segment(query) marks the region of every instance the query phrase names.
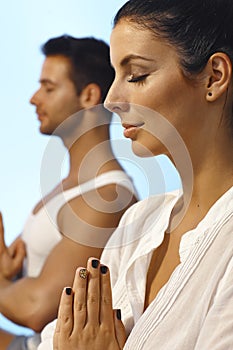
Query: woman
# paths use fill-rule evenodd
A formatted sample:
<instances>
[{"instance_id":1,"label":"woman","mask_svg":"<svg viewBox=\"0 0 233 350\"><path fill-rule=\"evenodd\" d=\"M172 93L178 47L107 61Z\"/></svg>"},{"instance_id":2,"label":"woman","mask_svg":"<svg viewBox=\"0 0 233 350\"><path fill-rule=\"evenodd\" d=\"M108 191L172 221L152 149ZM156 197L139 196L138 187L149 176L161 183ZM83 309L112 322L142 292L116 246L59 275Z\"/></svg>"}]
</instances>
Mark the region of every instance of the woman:
<instances>
[{"instance_id":1,"label":"woman","mask_svg":"<svg viewBox=\"0 0 233 350\"><path fill-rule=\"evenodd\" d=\"M231 0L152 0L148 1L130 0L120 10L116 16L111 37L111 59L115 72L115 79L106 99L106 107L119 114L125 130L124 135L132 140L133 151L140 156L165 154L174 162L181 176L183 187L183 195L177 192L156 196L135 205L128 210L104 251L101 260L89 259L87 268L78 269L75 278L73 288L66 288L62 296L54 340L54 349L121 349L194 350L212 349L224 350L233 348L233 188L233 147L232 120L233 92L232 73L233 51L233 4ZM193 177L191 177L189 158L179 153L186 147L191 160ZM183 147L175 134L174 129L178 132L184 143ZM113 296L113 308L118 311L112 311L111 298ZM110 285L111 272L112 292Z\"/></svg>"}]
</instances>

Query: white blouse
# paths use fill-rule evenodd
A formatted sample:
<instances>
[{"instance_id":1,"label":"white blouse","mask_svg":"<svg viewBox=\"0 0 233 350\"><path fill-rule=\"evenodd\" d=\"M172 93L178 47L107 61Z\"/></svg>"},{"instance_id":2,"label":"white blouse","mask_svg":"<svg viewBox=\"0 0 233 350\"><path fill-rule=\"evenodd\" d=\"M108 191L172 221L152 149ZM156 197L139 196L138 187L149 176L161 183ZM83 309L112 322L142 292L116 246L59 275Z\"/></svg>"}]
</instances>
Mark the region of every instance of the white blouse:
<instances>
[{"instance_id":1,"label":"white blouse","mask_svg":"<svg viewBox=\"0 0 233 350\"><path fill-rule=\"evenodd\" d=\"M137 350L141 349L154 350L233 350L233 186L214 204L205 217L194 230L188 232L182 236L179 252L181 262L174 270L169 280L148 307L143 314L147 272L154 249L162 243L172 210L180 195L177 191L163 196L155 196L137 203L128 210L123 217L118 228L110 239L100 261L110 267L113 290L113 308L121 308L123 321L129 336L123 350ZM42 334L42 343L38 350L52 349L52 339L55 322L45 328Z\"/></svg>"}]
</instances>

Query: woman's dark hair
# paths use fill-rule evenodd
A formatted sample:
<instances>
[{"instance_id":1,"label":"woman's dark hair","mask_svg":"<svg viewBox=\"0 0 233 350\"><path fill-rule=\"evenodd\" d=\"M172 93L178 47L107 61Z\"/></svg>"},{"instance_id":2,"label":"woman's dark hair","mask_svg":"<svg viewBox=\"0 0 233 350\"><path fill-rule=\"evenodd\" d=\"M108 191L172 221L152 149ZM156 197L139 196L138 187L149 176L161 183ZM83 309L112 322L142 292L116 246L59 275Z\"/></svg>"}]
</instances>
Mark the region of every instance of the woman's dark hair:
<instances>
[{"instance_id":1,"label":"woman's dark hair","mask_svg":"<svg viewBox=\"0 0 233 350\"><path fill-rule=\"evenodd\" d=\"M122 19L126 19L139 27L150 29L154 34L164 38L171 44L176 46L180 61L183 71L190 74L201 72L211 55L215 52L223 52L227 54L233 63L233 0L148 0L144 1L140 0L130 0L119 10L114 20L114 26Z\"/></svg>"},{"instance_id":2,"label":"woman's dark hair","mask_svg":"<svg viewBox=\"0 0 233 350\"><path fill-rule=\"evenodd\" d=\"M103 102L114 78L114 72L112 66L111 68L109 53L109 46L103 41L91 37L85 38L77 38L67 35L49 39L45 44L42 45L41 50L45 56L60 55L67 57L71 63L70 79L74 82L77 93L80 94L84 87L91 83L96 83L101 88L102 98L102 102Z\"/></svg>"}]
</instances>

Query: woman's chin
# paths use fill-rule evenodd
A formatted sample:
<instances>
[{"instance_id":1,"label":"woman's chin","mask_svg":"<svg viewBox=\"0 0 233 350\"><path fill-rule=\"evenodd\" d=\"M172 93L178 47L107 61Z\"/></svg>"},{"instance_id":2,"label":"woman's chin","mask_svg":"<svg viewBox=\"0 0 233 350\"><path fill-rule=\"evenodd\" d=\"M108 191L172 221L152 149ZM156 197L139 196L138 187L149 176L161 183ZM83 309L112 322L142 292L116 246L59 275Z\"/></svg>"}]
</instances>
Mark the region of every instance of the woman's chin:
<instances>
[{"instance_id":1,"label":"woman's chin","mask_svg":"<svg viewBox=\"0 0 233 350\"><path fill-rule=\"evenodd\" d=\"M151 151L150 149L149 149L144 145L136 141L133 141L132 144L132 150L135 155L141 157L153 157L154 155Z\"/></svg>"}]
</instances>

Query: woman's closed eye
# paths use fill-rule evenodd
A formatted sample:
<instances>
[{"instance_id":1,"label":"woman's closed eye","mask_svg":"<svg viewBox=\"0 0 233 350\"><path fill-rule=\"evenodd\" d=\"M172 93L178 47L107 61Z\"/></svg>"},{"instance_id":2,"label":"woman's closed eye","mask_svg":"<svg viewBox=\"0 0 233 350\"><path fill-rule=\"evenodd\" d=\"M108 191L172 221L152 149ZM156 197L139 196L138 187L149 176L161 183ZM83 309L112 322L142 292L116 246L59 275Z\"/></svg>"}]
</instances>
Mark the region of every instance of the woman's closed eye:
<instances>
[{"instance_id":1,"label":"woman's closed eye","mask_svg":"<svg viewBox=\"0 0 233 350\"><path fill-rule=\"evenodd\" d=\"M134 76L132 73L127 80L127 82L132 83L136 83L145 81L145 79L150 75L148 74L141 75L137 76Z\"/></svg>"}]
</instances>

